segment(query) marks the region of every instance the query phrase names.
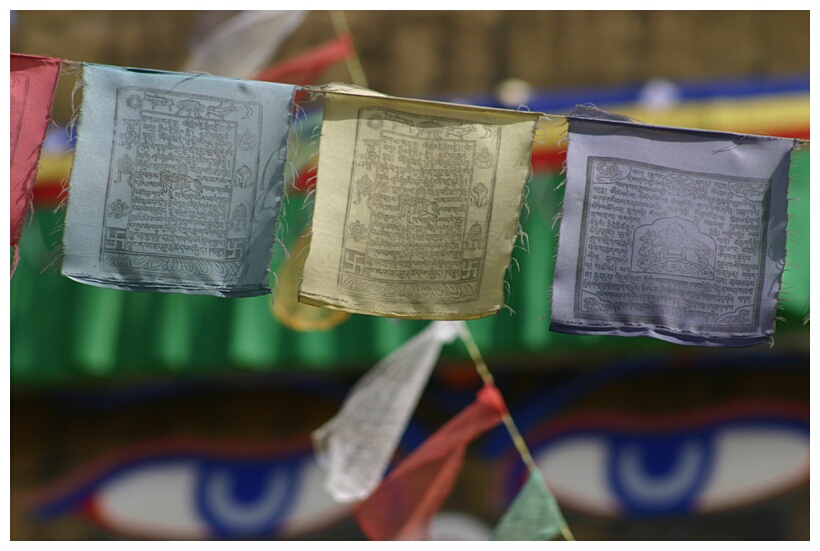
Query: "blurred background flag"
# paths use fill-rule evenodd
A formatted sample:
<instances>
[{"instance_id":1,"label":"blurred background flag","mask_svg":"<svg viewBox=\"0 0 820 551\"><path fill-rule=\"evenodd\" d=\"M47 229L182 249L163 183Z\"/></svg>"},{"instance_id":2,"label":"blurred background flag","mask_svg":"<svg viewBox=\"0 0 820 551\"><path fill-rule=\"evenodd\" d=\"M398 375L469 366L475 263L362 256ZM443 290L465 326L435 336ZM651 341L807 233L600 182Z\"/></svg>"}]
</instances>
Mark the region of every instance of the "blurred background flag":
<instances>
[{"instance_id":1,"label":"blurred background flag","mask_svg":"<svg viewBox=\"0 0 820 551\"><path fill-rule=\"evenodd\" d=\"M429 523L451 492L463 463L468 445L484 433L501 423L506 407L502 396L493 384L486 384L477 394L477 399L460 412L432 435L390 473L372 495L356 508L356 518L365 535L372 540L388 541L399 540L428 540Z\"/></svg>"},{"instance_id":2,"label":"blurred background flag","mask_svg":"<svg viewBox=\"0 0 820 551\"><path fill-rule=\"evenodd\" d=\"M265 10L261 11L244 11L232 16L212 29L199 40L192 45L190 58L182 69L185 72L203 72L219 76L242 78L250 78L264 68L285 40L302 24L307 12L296 10Z\"/></svg>"},{"instance_id":3,"label":"blurred background flag","mask_svg":"<svg viewBox=\"0 0 820 551\"><path fill-rule=\"evenodd\" d=\"M345 34L311 48L299 54L270 66L257 74L254 78L258 80L306 85L313 84L323 71L332 65L347 58L355 52L350 34Z\"/></svg>"},{"instance_id":4,"label":"blurred background flag","mask_svg":"<svg viewBox=\"0 0 820 551\"><path fill-rule=\"evenodd\" d=\"M557 502L545 484L541 471L531 471L525 484L507 511L502 517L491 535L491 540L518 541L546 541L554 539L561 531L561 526L566 523Z\"/></svg>"},{"instance_id":5,"label":"blurred background flag","mask_svg":"<svg viewBox=\"0 0 820 551\"><path fill-rule=\"evenodd\" d=\"M353 387L338 415L313 433L316 450L321 463L328 468L327 490L338 500L345 502L361 500L367 497L379 483L413 412L444 344L452 342L458 334L460 322L438 322L431 323L427 328L376 365Z\"/></svg>"}]
</instances>

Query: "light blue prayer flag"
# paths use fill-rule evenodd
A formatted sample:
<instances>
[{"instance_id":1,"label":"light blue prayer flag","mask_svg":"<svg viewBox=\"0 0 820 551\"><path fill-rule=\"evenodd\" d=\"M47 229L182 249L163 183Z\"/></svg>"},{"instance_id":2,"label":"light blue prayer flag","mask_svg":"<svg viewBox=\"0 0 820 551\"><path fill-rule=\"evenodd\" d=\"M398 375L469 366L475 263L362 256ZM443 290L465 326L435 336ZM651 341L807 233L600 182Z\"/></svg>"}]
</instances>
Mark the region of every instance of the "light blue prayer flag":
<instances>
[{"instance_id":1,"label":"light blue prayer flag","mask_svg":"<svg viewBox=\"0 0 820 551\"><path fill-rule=\"evenodd\" d=\"M77 131L77 143L69 183L69 197L64 238L63 274L79 282L115 289L244 297L270 293L268 274L282 193L295 86L189 74L82 64L83 97Z\"/></svg>"}]
</instances>

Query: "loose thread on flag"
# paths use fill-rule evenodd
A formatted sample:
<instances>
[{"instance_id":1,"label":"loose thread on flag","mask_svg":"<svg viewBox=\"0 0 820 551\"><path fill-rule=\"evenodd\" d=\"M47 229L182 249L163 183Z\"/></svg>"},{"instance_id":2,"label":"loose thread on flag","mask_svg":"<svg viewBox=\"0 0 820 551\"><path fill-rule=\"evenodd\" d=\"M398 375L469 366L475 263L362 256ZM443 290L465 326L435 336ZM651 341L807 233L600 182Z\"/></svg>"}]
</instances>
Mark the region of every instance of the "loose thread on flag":
<instances>
[{"instance_id":1,"label":"loose thread on flag","mask_svg":"<svg viewBox=\"0 0 820 551\"><path fill-rule=\"evenodd\" d=\"M460 335L476 368L479 375L485 384L494 384L494 379L486 363L481 355L477 345L465 322L460 325ZM502 415L502 421L523 461L530 472L538 473L540 470L533 458L523 438L513 420L507 409ZM563 522L560 527L562 536L568 541L576 541L567 523Z\"/></svg>"},{"instance_id":2,"label":"loose thread on flag","mask_svg":"<svg viewBox=\"0 0 820 551\"><path fill-rule=\"evenodd\" d=\"M345 58L346 64L352 80L355 85L367 88L369 87L368 82L355 46L352 39L352 34L349 27L345 13L341 10L330 10L333 26L338 38L346 34L350 37L352 53Z\"/></svg>"}]
</instances>

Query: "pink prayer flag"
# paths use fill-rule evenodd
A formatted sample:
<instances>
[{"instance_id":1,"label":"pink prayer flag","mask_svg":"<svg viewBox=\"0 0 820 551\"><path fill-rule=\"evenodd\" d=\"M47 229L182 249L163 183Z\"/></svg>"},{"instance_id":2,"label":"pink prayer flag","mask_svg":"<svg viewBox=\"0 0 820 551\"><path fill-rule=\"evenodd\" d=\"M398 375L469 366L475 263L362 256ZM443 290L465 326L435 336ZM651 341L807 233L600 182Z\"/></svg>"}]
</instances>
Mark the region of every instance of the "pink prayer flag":
<instances>
[{"instance_id":1,"label":"pink prayer flag","mask_svg":"<svg viewBox=\"0 0 820 551\"><path fill-rule=\"evenodd\" d=\"M427 540L429 522L449 495L462 465L467 446L478 437L501 422L501 417L507 410L500 392L492 384L487 384L478 392L477 400L463 410L424 442L388 475L370 497L356 508L356 519L364 534L372 540Z\"/></svg>"},{"instance_id":2,"label":"pink prayer flag","mask_svg":"<svg viewBox=\"0 0 820 551\"><path fill-rule=\"evenodd\" d=\"M11 245L16 247L21 235L26 216L31 205L32 191L36 176L42 143L45 137L61 63L60 59L11 53L10 59L10 149L11 181Z\"/></svg>"}]
</instances>

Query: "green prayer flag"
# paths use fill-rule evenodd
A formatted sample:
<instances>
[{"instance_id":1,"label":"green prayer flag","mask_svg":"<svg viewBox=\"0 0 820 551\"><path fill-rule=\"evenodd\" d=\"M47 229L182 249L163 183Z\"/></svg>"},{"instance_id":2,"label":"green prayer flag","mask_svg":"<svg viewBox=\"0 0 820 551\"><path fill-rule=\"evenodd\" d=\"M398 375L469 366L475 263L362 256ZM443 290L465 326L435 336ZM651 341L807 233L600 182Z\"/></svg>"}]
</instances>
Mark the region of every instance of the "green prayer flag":
<instances>
[{"instance_id":1,"label":"green prayer flag","mask_svg":"<svg viewBox=\"0 0 820 551\"><path fill-rule=\"evenodd\" d=\"M531 473L523 488L498 523L491 536L491 541L546 541L554 539L560 533L565 521L556 500L545 484L541 473L537 471Z\"/></svg>"}]
</instances>

